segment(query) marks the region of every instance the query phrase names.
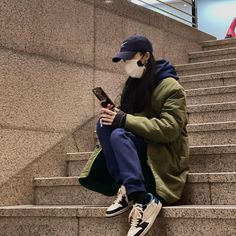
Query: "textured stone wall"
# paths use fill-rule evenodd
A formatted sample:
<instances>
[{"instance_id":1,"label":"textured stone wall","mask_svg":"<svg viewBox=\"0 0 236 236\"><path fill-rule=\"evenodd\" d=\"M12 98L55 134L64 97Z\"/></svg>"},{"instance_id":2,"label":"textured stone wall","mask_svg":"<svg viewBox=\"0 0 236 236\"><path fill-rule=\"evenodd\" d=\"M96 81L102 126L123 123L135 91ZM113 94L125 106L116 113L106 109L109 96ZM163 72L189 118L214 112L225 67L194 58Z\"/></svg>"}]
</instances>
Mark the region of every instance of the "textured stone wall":
<instances>
[{"instance_id":1,"label":"textured stone wall","mask_svg":"<svg viewBox=\"0 0 236 236\"><path fill-rule=\"evenodd\" d=\"M153 42L155 58L165 57L176 64L187 62L187 52L198 49L200 41L212 39L212 37L197 30L123 0L114 1L114 4L106 4L101 0L30 0L1 0L0 5L0 104L1 111L0 128L0 199L1 205L16 204L28 204L33 203L32 179L36 176L55 176L64 175L66 152L79 150L88 151L93 148L93 132L94 122L92 118L96 113L98 106L91 92L94 86L102 86L112 98L116 96L126 78L121 64L112 64L111 57L119 50L120 44L124 38L133 33L140 33L146 35Z\"/></svg>"}]
</instances>

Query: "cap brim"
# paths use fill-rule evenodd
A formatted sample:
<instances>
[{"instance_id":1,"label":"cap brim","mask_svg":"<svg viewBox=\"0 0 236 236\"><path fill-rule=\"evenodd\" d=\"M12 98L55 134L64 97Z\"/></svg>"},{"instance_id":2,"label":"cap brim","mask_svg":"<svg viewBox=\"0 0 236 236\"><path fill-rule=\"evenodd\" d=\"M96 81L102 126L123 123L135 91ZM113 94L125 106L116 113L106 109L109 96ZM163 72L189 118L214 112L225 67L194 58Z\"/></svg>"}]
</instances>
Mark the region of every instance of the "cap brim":
<instances>
[{"instance_id":1,"label":"cap brim","mask_svg":"<svg viewBox=\"0 0 236 236\"><path fill-rule=\"evenodd\" d=\"M115 56L112 58L112 61L115 62L115 63L120 61L121 60L128 60L132 58L136 52L130 51L123 51L125 52L120 52Z\"/></svg>"}]
</instances>

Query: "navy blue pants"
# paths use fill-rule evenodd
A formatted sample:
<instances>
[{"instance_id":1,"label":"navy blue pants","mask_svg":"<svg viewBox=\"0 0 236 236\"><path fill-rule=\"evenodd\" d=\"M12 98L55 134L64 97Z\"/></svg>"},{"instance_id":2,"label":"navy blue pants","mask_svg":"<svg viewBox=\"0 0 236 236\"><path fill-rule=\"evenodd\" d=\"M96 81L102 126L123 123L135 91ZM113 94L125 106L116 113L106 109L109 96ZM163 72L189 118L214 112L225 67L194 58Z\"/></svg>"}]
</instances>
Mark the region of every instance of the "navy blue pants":
<instances>
[{"instance_id":1,"label":"navy blue pants","mask_svg":"<svg viewBox=\"0 0 236 236\"><path fill-rule=\"evenodd\" d=\"M134 135L133 133L129 132L122 128L114 128L110 126L105 125L101 128L99 121L97 124L97 134L105 156L107 168L110 174L115 180L119 184L125 185L128 197L132 193L138 191L146 191L145 186L145 182L141 167L140 158L145 158L147 151L147 144L143 138Z\"/></svg>"}]
</instances>

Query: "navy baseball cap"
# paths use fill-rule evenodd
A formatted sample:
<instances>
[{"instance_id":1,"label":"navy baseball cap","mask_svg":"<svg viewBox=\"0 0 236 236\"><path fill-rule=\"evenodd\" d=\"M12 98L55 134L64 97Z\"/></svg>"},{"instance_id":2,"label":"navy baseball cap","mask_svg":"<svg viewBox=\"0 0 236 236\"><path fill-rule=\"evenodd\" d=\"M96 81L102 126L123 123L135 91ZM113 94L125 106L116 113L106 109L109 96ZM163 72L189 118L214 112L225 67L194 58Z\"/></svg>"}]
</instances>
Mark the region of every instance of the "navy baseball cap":
<instances>
[{"instance_id":1,"label":"navy baseball cap","mask_svg":"<svg viewBox=\"0 0 236 236\"><path fill-rule=\"evenodd\" d=\"M137 52L153 52L153 50L151 42L145 37L141 35L136 34L131 36L130 36L126 39L123 42L121 46L120 52L115 56L112 59L113 62L118 62L122 59L123 60L128 60L132 58Z\"/></svg>"}]
</instances>

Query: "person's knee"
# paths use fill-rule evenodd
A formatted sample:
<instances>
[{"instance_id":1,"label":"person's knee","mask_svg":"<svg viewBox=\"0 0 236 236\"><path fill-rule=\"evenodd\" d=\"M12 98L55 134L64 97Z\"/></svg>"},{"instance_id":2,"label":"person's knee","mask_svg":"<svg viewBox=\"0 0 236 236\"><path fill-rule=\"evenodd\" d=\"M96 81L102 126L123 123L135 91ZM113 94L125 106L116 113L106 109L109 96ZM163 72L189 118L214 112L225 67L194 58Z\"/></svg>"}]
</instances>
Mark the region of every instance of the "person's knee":
<instances>
[{"instance_id":1,"label":"person's knee","mask_svg":"<svg viewBox=\"0 0 236 236\"><path fill-rule=\"evenodd\" d=\"M125 133L123 128L118 128L114 130L113 130L111 134L110 139L111 144L117 144L117 142L119 142L123 137L124 139L124 133Z\"/></svg>"}]
</instances>

